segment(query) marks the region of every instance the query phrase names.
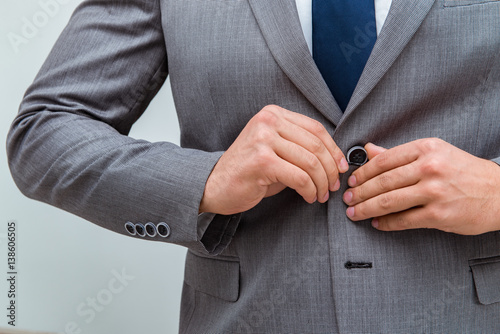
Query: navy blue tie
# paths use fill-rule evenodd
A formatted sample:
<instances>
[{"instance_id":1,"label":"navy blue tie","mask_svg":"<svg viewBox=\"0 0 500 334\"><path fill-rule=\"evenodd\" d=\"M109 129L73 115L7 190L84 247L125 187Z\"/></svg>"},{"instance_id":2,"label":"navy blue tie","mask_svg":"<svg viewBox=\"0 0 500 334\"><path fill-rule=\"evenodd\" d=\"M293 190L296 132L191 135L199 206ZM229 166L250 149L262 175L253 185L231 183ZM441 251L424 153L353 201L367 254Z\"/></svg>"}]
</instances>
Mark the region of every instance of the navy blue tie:
<instances>
[{"instance_id":1,"label":"navy blue tie","mask_svg":"<svg viewBox=\"0 0 500 334\"><path fill-rule=\"evenodd\" d=\"M323 77L343 112L346 108L367 61L377 37L374 4L374 0L313 0L312 10L313 22L313 57Z\"/></svg>"}]
</instances>

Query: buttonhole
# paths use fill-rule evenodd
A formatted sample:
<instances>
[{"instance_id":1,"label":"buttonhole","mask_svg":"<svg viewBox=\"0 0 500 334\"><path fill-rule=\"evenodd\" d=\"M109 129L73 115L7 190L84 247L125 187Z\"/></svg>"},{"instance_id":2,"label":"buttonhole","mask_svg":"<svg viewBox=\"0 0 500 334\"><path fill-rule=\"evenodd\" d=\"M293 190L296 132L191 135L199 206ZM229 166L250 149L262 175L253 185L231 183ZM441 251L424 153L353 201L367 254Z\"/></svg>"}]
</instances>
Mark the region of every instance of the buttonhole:
<instances>
[{"instance_id":1,"label":"buttonhole","mask_svg":"<svg viewBox=\"0 0 500 334\"><path fill-rule=\"evenodd\" d=\"M371 262L353 262L349 261L344 264L346 269L371 269L373 266Z\"/></svg>"}]
</instances>

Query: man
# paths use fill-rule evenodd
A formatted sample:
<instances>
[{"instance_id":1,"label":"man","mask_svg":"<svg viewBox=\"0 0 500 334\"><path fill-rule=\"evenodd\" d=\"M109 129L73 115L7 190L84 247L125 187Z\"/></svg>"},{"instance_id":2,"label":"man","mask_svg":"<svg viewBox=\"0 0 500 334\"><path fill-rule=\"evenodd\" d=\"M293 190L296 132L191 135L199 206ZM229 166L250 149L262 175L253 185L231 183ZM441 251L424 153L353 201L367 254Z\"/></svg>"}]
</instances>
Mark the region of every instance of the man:
<instances>
[{"instance_id":1,"label":"man","mask_svg":"<svg viewBox=\"0 0 500 334\"><path fill-rule=\"evenodd\" d=\"M304 2L256 0L210 1L188 0L88 0L78 8L25 97L8 138L9 161L16 182L25 195L46 201L118 233L188 246L179 331L187 333L319 333L500 332L500 143L500 1L468 0L393 0L387 18L377 19L379 34L346 108L341 108L307 46L311 39ZM126 134L154 95L168 70L181 128L181 148L169 143L150 143L129 138ZM364 47L351 42L351 53L362 53ZM377 1L374 15L379 16L384 5ZM369 37L370 29L357 30Z\"/></svg>"}]
</instances>

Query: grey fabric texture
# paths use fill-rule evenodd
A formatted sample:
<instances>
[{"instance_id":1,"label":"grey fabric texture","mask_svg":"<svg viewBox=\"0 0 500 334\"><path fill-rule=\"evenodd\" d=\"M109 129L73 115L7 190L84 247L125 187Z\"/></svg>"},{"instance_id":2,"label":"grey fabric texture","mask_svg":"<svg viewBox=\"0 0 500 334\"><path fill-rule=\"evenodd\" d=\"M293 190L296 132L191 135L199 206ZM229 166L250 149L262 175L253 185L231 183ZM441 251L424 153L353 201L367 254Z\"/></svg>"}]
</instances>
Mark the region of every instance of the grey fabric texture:
<instances>
[{"instance_id":1,"label":"grey fabric texture","mask_svg":"<svg viewBox=\"0 0 500 334\"><path fill-rule=\"evenodd\" d=\"M500 265L500 231L476 236L462 236L429 229L386 233L373 229L368 222L349 222L341 197L353 168L341 177L341 190L331 196L327 204L307 204L290 188L263 201L253 209L235 216L197 215L206 180L223 151L228 148L251 117L267 104L276 104L320 121L345 153L353 146L372 142L388 148L420 138L437 137L479 157L500 163L500 1L462 0L395 1L345 113L341 113L315 65L302 34L294 0L87 0L79 6L25 97L8 136L9 164L16 183L27 196L46 202L83 217L100 226L126 235L125 222L167 222L171 228L171 237L151 239L189 247L181 309L180 333L500 333ZM169 73L181 131L181 147L165 142L151 143L126 137L131 126L142 113ZM346 262L371 263L368 269L346 269Z\"/></svg>"}]
</instances>

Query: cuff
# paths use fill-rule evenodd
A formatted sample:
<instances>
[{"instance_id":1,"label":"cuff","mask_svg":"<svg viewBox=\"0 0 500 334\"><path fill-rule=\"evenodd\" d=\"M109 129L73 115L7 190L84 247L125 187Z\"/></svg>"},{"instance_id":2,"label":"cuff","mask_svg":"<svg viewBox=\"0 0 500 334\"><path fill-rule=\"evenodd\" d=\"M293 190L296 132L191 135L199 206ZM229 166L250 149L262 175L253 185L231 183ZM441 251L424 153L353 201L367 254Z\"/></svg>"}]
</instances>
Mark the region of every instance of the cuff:
<instances>
[{"instance_id":1,"label":"cuff","mask_svg":"<svg viewBox=\"0 0 500 334\"><path fill-rule=\"evenodd\" d=\"M230 243L235 233L241 218L241 214L229 215L222 215L210 213L201 213L198 217L198 230L197 228L198 237L207 252L211 255L219 255Z\"/></svg>"}]
</instances>

